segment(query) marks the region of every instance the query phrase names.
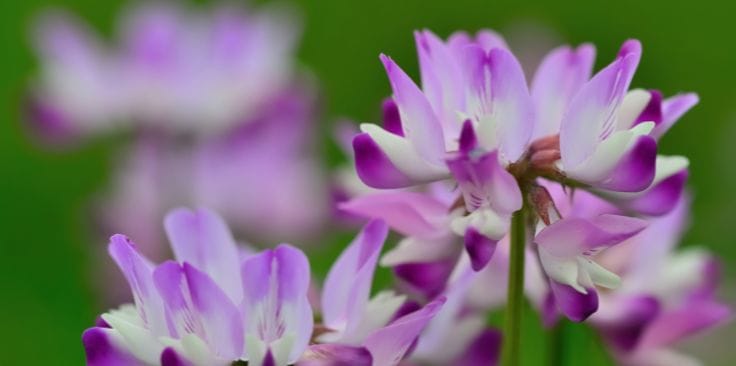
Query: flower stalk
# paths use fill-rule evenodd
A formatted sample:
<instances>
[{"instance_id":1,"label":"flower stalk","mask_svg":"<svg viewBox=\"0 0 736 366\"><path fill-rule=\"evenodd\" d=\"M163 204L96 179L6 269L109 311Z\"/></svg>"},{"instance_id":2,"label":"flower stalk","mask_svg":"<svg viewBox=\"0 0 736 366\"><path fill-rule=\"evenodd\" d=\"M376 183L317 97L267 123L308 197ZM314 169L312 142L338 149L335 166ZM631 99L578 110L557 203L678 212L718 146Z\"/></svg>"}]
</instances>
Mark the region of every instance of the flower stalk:
<instances>
[{"instance_id":1,"label":"flower stalk","mask_svg":"<svg viewBox=\"0 0 736 366\"><path fill-rule=\"evenodd\" d=\"M521 209L514 213L511 224L510 237L510 262L508 282L508 291L505 320L504 323L504 336L502 352L502 365L507 366L516 366L520 364L520 352L521 320L523 308L524 270L527 204L525 203Z\"/></svg>"}]
</instances>

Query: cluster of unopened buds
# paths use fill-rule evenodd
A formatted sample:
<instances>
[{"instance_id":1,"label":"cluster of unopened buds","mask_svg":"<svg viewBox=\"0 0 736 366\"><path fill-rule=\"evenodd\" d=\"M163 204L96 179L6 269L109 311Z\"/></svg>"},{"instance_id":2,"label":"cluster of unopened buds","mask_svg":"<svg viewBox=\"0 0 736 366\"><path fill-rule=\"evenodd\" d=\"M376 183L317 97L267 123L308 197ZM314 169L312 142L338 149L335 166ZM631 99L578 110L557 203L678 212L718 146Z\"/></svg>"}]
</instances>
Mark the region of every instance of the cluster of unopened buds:
<instances>
[{"instance_id":1,"label":"cluster of unopened buds","mask_svg":"<svg viewBox=\"0 0 736 366\"><path fill-rule=\"evenodd\" d=\"M101 46L73 22L58 14L47 19L38 42L46 64L27 104L37 130L60 141L121 127L120 120L130 121L138 133L116 194L107 201L106 220L139 233L112 236L107 249L132 289L133 303L107 312L82 335L88 365L237 365L264 366L519 365L521 309L528 299L549 329L569 320L592 326L618 364L637 366L688 365L697 361L675 351L676 342L729 320L732 311L716 299L719 266L713 256L701 249L674 250L687 226L690 200L686 190L688 159L658 155L657 142L699 98L686 92L664 99L658 90L629 89L642 53L639 41L627 40L611 63L594 74L595 47L588 45L555 48L543 59L530 82L503 38L493 32L454 33L445 41L427 30L415 33L421 77L421 88L389 56L381 56L393 93L383 102L383 125L365 124L345 142L354 167L340 188L339 214L364 221L364 228L336 259L321 285L316 284L303 250L286 243L260 252L233 239L241 232L260 232L252 237L306 236L318 228L330 202L315 157L308 154L314 96L310 83L293 75L294 32L288 15L274 11L251 14L226 6L199 17L173 5L135 7L123 24L120 48L113 51ZM162 212L179 205L200 205L211 209L175 209L167 214L163 226L175 258L156 265L140 252L157 256L167 251L156 246ZM374 273L379 264L394 271L394 285L371 296ZM504 330L489 326L488 313L504 310ZM401 239L382 254L390 229ZM186 28L193 18L200 27Z\"/></svg>"}]
</instances>

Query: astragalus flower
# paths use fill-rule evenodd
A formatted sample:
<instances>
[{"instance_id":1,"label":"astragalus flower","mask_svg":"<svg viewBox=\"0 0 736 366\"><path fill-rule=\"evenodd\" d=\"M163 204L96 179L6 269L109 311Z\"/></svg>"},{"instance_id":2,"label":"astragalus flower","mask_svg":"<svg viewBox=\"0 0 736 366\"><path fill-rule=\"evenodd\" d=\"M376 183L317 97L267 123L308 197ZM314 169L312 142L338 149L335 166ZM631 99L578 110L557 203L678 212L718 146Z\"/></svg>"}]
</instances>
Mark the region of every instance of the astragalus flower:
<instances>
[{"instance_id":1,"label":"astragalus flower","mask_svg":"<svg viewBox=\"0 0 736 366\"><path fill-rule=\"evenodd\" d=\"M714 256L701 248L690 248L677 251L676 247L687 225L689 200L685 199L679 201L675 210L665 216L653 220L651 225L641 233L602 255L600 260L616 270L622 276L622 287L602 294L600 310L591 317L591 322L601 333L615 356L621 364L633 366L696 365L701 363L673 349L677 343L729 320L733 311L716 298L716 290L720 280L718 263Z\"/></svg>"},{"instance_id":2,"label":"astragalus flower","mask_svg":"<svg viewBox=\"0 0 736 366\"><path fill-rule=\"evenodd\" d=\"M222 4L205 11L196 11L170 1L133 5L120 20L117 43L110 45L105 44L69 15L58 11L47 14L40 19L35 45L41 55L42 71L32 90L31 111L40 133L52 137L79 137L133 125L150 127L178 133L210 134L223 132L242 122L242 118L254 113L294 81L294 51L298 33L295 20L288 12L274 7L245 11L237 6Z\"/></svg>"},{"instance_id":3,"label":"astragalus flower","mask_svg":"<svg viewBox=\"0 0 736 366\"><path fill-rule=\"evenodd\" d=\"M375 261L388 231L383 222L372 222L339 259L332 270L332 280L327 281L322 302L326 305L324 313L335 343L309 345L312 339L320 335L314 332L314 321L308 295L310 272L308 260L300 250L286 244L255 254L241 254L223 220L210 211L178 209L168 215L165 224L176 260L155 265L139 254L134 244L124 235L114 235L108 249L128 281L135 303L103 314L99 325L84 332L83 339L89 365L228 365L241 359L253 365L284 366L289 364L328 365L341 360L357 365L395 365L400 361L427 323L440 309L445 299L440 298L415 311L395 316L404 298L378 295L377 300L367 303ZM345 285L354 284L344 279L355 279L358 286L353 290Z\"/></svg>"}]
</instances>

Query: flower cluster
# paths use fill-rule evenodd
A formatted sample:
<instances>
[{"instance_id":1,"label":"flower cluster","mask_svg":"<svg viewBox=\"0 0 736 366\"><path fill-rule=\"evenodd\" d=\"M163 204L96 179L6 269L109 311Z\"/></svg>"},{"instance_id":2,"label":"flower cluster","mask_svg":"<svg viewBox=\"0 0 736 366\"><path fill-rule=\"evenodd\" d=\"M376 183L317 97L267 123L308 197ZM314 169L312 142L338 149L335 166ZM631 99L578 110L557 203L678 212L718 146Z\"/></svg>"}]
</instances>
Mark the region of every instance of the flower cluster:
<instances>
[{"instance_id":1,"label":"flower cluster","mask_svg":"<svg viewBox=\"0 0 736 366\"><path fill-rule=\"evenodd\" d=\"M627 40L611 63L593 74L595 49L591 44L553 49L541 62L531 81L502 37L491 31L456 33L444 41L427 30L415 33L421 76L421 88L389 56L381 56L393 93L383 104L383 125L363 124L350 141L356 174L365 186L348 189L339 210L368 222L335 260L320 289L313 282L308 260L301 250L285 243L259 252L236 242L225 220L210 210L175 209L165 216L164 229L176 259L154 265L125 235L112 236L108 250L129 284L135 302L107 312L82 337L89 365L283 365L322 366L349 365L496 365L501 357L513 366L518 358L518 321L524 294L548 328L569 320L592 326L619 363L635 366L684 364L689 358L674 351L675 342L728 320L732 311L717 300L718 266L715 258L701 249L675 250L687 221L690 201L685 189L689 165L686 157L658 155L658 141L699 98L688 92L664 99L660 91L630 88L642 51L639 41ZM112 126L115 120L125 118L155 130L139 140L111 210L114 222L126 216L131 228L149 227L164 210L183 204L205 205L221 212L234 229L300 237L304 217L316 218L327 203L319 176L302 155L313 101L307 87L293 79L291 61L293 31L266 13L251 17L223 8L206 17L187 17L178 7L141 7L124 24L122 51L111 56L68 23L46 22L54 31L41 38L49 63L30 110L47 133L79 136ZM374 273L378 264L393 269L396 286L371 295ZM488 312L505 308L506 326L503 332L488 325ZM381 255L390 228L400 236L398 243ZM140 235L144 242L155 242L154 228ZM114 96L105 85L121 83ZM186 22L201 25L184 32Z\"/></svg>"},{"instance_id":2,"label":"flower cluster","mask_svg":"<svg viewBox=\"0 0 736 366\"><path fill-rule=\"evenodd\" d=\"M307 74L297 69L294 55L299 35L298 19L289 8L273 6L245 9L232 3L194 9L175 2L147 2L130 6L120 19L115 42L104 42L71 15L55 10L40 17L34 38L41 69L30 88L27 109L31 129L44 143L69 145L108 133L132 131L114 167L111 187L98 199L101 232L126 232L142 241L144 252L161 259L166 248L158 221L169 209L183 205L202 205L217 210L249 240L273 242L313 235L320 230L329 205L321 165L316 158L313 129L317 107L316 89Z\"/></svg>"}]
</instances>

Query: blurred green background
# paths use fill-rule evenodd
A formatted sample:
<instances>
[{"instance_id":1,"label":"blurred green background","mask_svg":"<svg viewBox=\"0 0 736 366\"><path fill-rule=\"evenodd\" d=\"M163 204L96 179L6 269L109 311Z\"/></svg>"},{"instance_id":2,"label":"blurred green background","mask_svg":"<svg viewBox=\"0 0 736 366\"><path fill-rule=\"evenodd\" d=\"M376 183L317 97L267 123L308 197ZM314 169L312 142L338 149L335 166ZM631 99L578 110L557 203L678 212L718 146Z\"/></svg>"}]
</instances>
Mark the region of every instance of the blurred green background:
<instances>
[{"instance_id":1,"label":"blurred green background","mask_svg":"<svg viewBox=\"0 0 736 366\"><path fill-rule=\"evenodd\" d=\"M390 91L377 56L382 52L392 55L411 75L418 75L412 31L427 27L443 37L458 29L473 31L487 26L509 34L512 46L538 40L523 33L524 24L541 24L536 34L541 39L555 39L575 43L590 41L598 46L598 68L612 59L621 41L634 36L644 43L644 56L633 85L660 88L666 95L691 90L700 93L701 104L685 116L663 141L662 152L685 154L691 159L691 187L695 197L693 226L685 242L708 246L723 259L725 271L724 295L734 300L736 266L736 230L734 218L736 171L736 72L731 71L736 62L735 2L615 1L479 1L459 0L432 2L424 0L394 1L297 0L305 18L305 32L299 55L301 62L315 72L323 87L326 113L319 126L323 137L330 133L330 122L341 116L363 121L378 121L380 100ZM77 149L61 152L42 148L28 139L19 109L25 85L34 74L36 65L29 46L30 25L35 13L51 5L74 11L104 34L112 33L112 23L123 2L116 0L3 0L0 5L0 35L4 49L0 64L0 225L0 365L84 364L80 335L102 309L95 298L88 268L95 259L88 251L90 222L86 210L91 195L105 186L115 138L102 139ZM736 358L732 344L736 331L730 326L685 346L706 359L708 365L730 365ZM569 365L609 363L589 332L576 325L567 329L575 343L567 350ZM524 341L526 365L540 364L543 351L542 333L534 318L529 317ZM325 149L327 161L338 161L333 149ZM316 267L332 261L319 259Z\"/></svg>"}]
</instances>

